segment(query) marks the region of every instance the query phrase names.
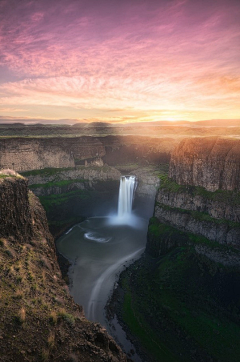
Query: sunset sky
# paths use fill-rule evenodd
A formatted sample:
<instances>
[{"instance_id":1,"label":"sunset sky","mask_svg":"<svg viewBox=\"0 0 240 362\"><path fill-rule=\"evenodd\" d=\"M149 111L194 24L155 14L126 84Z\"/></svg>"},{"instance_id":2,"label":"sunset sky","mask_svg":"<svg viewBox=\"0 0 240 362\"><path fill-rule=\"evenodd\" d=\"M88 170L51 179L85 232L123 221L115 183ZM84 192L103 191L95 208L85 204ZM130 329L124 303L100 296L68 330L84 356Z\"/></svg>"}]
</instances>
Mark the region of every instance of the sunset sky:
<instances>
[{"instance_id":1,"label":"sunset sky","mask_svg":"<svg viewBox=\"0 0 240 362\"><path fill-rule=\"evenodd\" d=\"M240 119L240 0L147 0L0 0L0 116L4 119L39 119L56 120L60 119L85 121L129 121L186 120L192 121L208 119Z\"/></svg>"}]
</instances>

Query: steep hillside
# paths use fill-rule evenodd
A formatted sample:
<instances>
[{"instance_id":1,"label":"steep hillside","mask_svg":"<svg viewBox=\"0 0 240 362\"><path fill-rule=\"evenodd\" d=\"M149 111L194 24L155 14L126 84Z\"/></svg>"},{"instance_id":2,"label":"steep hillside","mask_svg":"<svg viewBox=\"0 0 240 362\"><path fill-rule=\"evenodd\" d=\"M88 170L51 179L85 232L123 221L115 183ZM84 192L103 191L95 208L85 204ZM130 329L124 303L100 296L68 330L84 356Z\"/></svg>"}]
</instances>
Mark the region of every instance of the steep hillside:
<instances>
[{"instance_id":1,"label":"steep hillside","mask_svg":"<svg viewBox=\"0 0 240 362\"><path fill-rule=\"evenodd\" d=\"M128 360L113 340L99 324L90 323L85 318L81 307L75 304L69 295L67 287L63 281L56 258L53 239L49 232L45 213L37 197L28 189L26 179L10 170L3 170L0 174L0 211L1 215L0 222L0 278L1 282L0 297L0 361L4 362L29 361L112 361L112 362Z\"/></svg>"}]
</instances>

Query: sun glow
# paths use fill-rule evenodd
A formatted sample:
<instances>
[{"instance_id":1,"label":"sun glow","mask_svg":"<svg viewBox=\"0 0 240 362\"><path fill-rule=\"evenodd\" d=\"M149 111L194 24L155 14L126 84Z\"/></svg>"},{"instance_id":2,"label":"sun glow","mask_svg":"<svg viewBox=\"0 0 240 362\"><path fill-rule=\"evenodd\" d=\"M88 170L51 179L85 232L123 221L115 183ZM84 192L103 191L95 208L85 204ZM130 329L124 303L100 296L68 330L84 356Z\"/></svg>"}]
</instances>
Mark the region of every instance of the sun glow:
<instances>
[{"instance_id":1,"label":"sun glow","mask_svg":"<svg viewBox=\"0 0 240 362\"><path fill-rule=\"evenodd\" d=\"M9 117L63 119L95 120L117 122L160 120L176 121L183 120L193 121L212 118L240 118L239 102L240 98L240 52L238 39L240 35L240 4L234 1L221 1L217 7L207 3L199 9L198 2L191 3L174 0L170 2L149 0L148 4L124 1L120 3L107 1L102 4L87 5L84 9L78 2L70 0L67 7L60 1L56 15L56 5L54 1L46 6L45 2L39 2L36 6L29 0L23 0L13 7L8 2L4 2L1 7L0 23L5 25L0 30L1 41L0 48L2 56L0 62L0 106L2 115Z\"/></svg>"}]
</instances>

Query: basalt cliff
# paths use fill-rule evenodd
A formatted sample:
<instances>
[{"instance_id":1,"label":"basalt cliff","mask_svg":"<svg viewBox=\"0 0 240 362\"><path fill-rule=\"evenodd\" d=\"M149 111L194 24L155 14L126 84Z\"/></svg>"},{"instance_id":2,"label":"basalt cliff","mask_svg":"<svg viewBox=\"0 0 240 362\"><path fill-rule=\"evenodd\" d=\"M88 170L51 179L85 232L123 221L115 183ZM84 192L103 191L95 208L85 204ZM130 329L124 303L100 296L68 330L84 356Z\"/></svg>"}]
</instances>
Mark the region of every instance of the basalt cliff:
<instances>
[{"instance_id":1,"label":"basalt cliff","mask_svg":"<svg viewBox=\"0 0 240 362\"><path fill-rule=\"evenodd\" d=\"M28 178L30 188L40 199L46 212L51 232L56 236L79 221L84 217L109 213L116 209L120 175L124 174L133 173L138 177L138 185L137 194L139 198L154 197L159 181L157 177L157 168L161 164L165 164L169 162L171 150L178 141L166 137L158 139L141 136L116 136L94 137L89 136L71 137L38 137L34 138L28 137L0 138L0 168L12 168Z\"/></svg>"},{"instance_id":2,"label":"basalt cliff","mask_svg":"<svg viewBox=\"0 0 240 362\"><path fill-rule=\"evenodd\" d=\"M85 319L82 308L74 303L68 292L68 288L62 279L61 273L57 262L53 238L49 232L46 215L37 197L28 189L27 180L13 171L3 169L0 173L0 276L1 283L0 302L0 361L4 362L29 361L99 361L126 362L127 358L113 340L99 324L91 323Z\"/></svg>"},{"instance_id":3,"label":"basalt cliff","mask_svg":"<svg viewBox=\"0 0 240 362\"><path fill-rule=\"evenodd\" d=\"M169 173L169 177L179 184L184 185L201 186L210 191L223 190L240 191L240 144L239 139L215 138L194 138L181 141L172 154L171 159Z\"/></svg>"},{"instance_id":4,"label":"basalt cliff","mask_svg":"<svg viewBox=\"0 0 240 362\"><path fill-rule=\"evenodd\" d=\"M161 223L170 225L181 231L186 232L205 237L210 240L240 248L240 140L207 138L196 138L182 141L176 148L171 157L168 177L162 177L160 187L156 199L155 216Z\"/></svg>"},{"instance_id":5,"label":"basalt cliff","mask_svg":"<svg viewBox=\"0 0 240 362\"><path fill-rule=\"evenodd\" d=\"M142 257L121 274L118 288L114 292L108 311L111 319L115 312L130 338L135 342L139 354L149 362L166 361L199 362L226 361L237 362L240 358L240 349L237 342L240 337L240 209L240 139L195 138L182 140L172 153L168 174L161 171L159 188L156 198L154 214L149 223L146 250Z\"/></svg>"},{"instance_id":6,"label":"basalt cliff","mask_svg":"<svg viewBox=\"0 0 240 362\"><path fill-rule=\"evenodd\" d=\"M81 136L83 137L29 138L0 138L0 168L12 168L19 172L49 168L69 168L78 165L85 165L97 162L101 159L110 166L132 162L139 162L143 164L153 163L168 162L170 158L170 154L173 148L177 143L176 139L167 138L157 139L149 137L137 136L117 136L95 137Z\"/></svg>"}]
</instances>

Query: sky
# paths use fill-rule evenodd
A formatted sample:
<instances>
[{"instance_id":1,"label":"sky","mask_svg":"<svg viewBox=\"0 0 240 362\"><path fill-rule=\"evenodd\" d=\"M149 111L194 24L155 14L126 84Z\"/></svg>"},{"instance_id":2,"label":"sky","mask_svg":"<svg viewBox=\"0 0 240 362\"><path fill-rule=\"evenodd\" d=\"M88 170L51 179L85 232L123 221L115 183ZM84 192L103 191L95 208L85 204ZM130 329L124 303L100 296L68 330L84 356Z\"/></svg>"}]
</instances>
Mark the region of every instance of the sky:
<instances>
[{"instance_id":1,"label":"sky","mask_svg":"<svg viewBox=\"0 0 240 362\"><path fill-rule=\"evenodd\" d=\"M24 118L28 124L34 119L51 121L64 120L71 123L86 121L131 122L138 121L184 120L193 121L211 119L240 119L240 0L234 0L48 0L0 0L0 118L10 122Z\"/></svg>"}]
</instances>

